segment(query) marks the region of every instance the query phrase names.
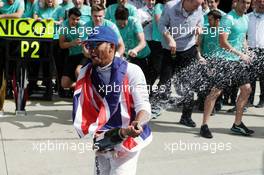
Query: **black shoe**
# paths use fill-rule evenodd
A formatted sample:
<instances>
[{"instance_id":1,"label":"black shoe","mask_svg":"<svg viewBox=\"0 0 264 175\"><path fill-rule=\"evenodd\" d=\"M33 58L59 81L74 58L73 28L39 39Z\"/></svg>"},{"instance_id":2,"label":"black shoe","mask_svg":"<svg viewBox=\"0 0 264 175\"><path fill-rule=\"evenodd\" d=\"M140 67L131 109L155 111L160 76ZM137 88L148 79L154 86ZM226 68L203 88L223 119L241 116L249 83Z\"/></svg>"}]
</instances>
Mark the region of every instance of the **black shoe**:
<instances>
[{"instance_id":1,"label":"black shoe","mask_svg":"<svg viewBox=\"0 0 264 175\"><path fill-rule=\"evenodd\" d=\"M231 131L232 131L239 134L247 136L253 134L254 132L254 131L249 129L245 126L243 122L242 121L240 125L233 124L232 129L231 127Z\"/></svg>"},{"instance_id":2,"label":"black shoe","mask_svg":"<svg viewBox=\"0 0 264 175\"><path fill-rule=\"evenodd\" d=\"M182 116L179 123L186 126L191 127L196 127L196 123L189 117L185 117L183 118Z\"/></svg>"},{"instance_id":3,"label":"black shoe","mask_svg":"<svg viewBox=\"0 0 264 175\"><path fill-rule=\"evenodd\" d=\"M258 108L263 108L264 106L264 101L261 101L258 103L259 104L254 107Z\"/></svg>"},{"instance_id":4,"label":"black shoe","mask_svg":"<svg viewBox=\"0 0 264 175\"><path fill-rule=\"evenodd\" d=\"M202 125L200 131L200 135L205 138L213 138L211 131L209 129L207 124L203 124L205 125Z\"/></svg>"}]
</instances>

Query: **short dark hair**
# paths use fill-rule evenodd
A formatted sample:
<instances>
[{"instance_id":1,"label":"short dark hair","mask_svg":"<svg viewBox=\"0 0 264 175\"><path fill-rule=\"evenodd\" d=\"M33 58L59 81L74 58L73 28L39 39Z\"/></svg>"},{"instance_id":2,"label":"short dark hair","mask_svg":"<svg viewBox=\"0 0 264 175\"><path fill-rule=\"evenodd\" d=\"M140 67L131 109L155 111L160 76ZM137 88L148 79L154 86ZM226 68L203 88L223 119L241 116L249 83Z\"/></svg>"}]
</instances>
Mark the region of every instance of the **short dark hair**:
<instances>
[{"instance_id":1,"label":"short dark hair","mask_svg":"<svg viewBox=\"0 0 264 175\"><path fill-rule=\"evenodd\" d=\"M91 11L92 12L96 12L100 11L105 10L105 6L102 4L94 4L93 6L92 4Z\"/></svg>"},{"instance_id":2,"label":"short dark hair","mask_svg":"<svg viewBox=\"0 0 264 175\"><path fill-rule=\"evenodd\" d=\"M221 11L220 13L218 10L211 10L208 14L207 16L213 16L214 19L219 19L219 21L222 17Z\"/></svg>"},{"instance_id":3,"label":"short dark hair","mask_svg":"<svg viewBox=\"0 0 264 175\"><path fill-rule=\"evenodd\" d=\"M219 3L221 1L219 0L215 0L216 3ZM206 0L207 2L209 1L207 0Z\"/></svg>"},{"instance_id":4,"label":"short dark hair","mask_svg":"<svg viewBox=\"0 0 264 175\"><path fill-rule=\"evenodd\" d=\"M75 7L74 7L70 9L68 13L68 17L72 16L70 15L76 15L74 16L80 17L82 15L79 9Z\"/></svg>"},{"instance_id":5,"label":"short dark hair","mask_svg":"<svg viewBox=\"0 0 264 175\"><path fill-rule=\"evenodd\" d=\"M127 8L123 5L119 5L116 10L115 13L115 19L118 20L127 20L129 16L129 12Z\"/></svg>"}]
</instances>

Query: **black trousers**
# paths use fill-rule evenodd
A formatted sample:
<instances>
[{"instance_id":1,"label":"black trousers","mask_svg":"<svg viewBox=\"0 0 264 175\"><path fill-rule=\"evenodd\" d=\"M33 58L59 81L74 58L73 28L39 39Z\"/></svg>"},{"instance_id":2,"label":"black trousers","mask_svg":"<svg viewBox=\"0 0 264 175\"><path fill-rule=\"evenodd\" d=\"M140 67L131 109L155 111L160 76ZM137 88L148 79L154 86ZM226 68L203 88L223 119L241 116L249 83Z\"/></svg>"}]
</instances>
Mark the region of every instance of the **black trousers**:
<instances>
[{"instance_id":1,"label":"black trousers","mask_svg":"<svg viewBox=\"0 0 264 175\"><path fill-rule=\"evenodd\" d=\"M4 49L4 40L2 39L0 39L0 89L2 85L2 78L4 77L2 77L5 65L5 59L4 54L5 56Z\"/></svg>"},{"instance_id":2,"label":"black trousers","mask_svg":"<svg viewBox=\"0 0 264 175\"><path fill-rule=\"evenodd\" d=\"M150 83L151 87L153 85L160 74L162 59L163 55L162 53L162 49L161 42L153 41L147 41L149 47L151 51L151 54L149 56L149 74L151 75L150 78Z\"/></svg>"},{"instance_id":3,"label":"black trousers","mask_svg":"<svg viewBox=\"0 0 264 175\"><path fill-rule=\"evenodd\" d=\"M254 52L256 57L253 60L251 72L252 82L251 81L252 90L251 94L249 98L249 102L251 102L253 104L255 92L256 86L256 80L259 79L260 87L260 101L264 101L264 49L260 49L258 48L252 49L253 48L249 49Z\"/></svg>"},{"instance_id":4,"label":"black trousers","mask_svg":"<svg viewBox=\"0 0 264 175\"><path fill-rule=\"evenodd\" d=\"M66 61L66 59L69 53L69 50L67 49L61 49L59 46L59 41L57 40L56 39L53 43L53 55L55 64L56 72L57 83L55 84L57 85L56 88L58 88L59 94L61 90L62 92L63 90L63 88L61 86L61 79L63 75L64 66Z\"/></svg>"},{"instance_id":5,"label":"black trousers","mask_svg":"<svg viewBox=\"0 0 264 175\"><path fill-rule=\"evenodd\" d=\"M191 65L195 64L196 60L197 52L197 48L194 46L189 49L185 51L177 52L176 53L176 58L172 58L171 54L171 50L163 49L163 54L162 65L161 69L159 86L163 85L163 87L166 87L166 93L170 93L170 80L174 74L175 73L179 75L184 69ZM192 96L185 99L187 99L188 100L184 100L183 103L182 118L187 117L185 118L191 117L193 109L194 103L194 96L190 94Z\"/></svg>"}]
</instances>

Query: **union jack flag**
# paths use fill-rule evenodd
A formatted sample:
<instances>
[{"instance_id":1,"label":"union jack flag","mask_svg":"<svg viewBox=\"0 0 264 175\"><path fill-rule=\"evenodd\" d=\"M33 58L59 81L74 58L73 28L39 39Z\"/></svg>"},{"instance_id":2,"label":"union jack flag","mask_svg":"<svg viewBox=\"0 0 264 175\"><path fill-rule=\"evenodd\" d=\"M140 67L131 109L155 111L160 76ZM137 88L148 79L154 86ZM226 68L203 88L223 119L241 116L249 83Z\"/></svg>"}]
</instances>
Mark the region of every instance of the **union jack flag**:
<instances>
[{"instance_id":1,"label":"union jack flag","mask_svg":"<svg viewBox=\"0 0 264 175\"><path fill-rule=\"evenodd\" d=\"M107 131L113 128L126 128L135 118L136 114L133 107L134 105L132 96L129 89L129 82L128 77L126 73L127 66L127 62L120 58L115 58L112 67L110 84L114 83L121 86L122 90L118 92L113 91L108 94L104 94L99 91L98 85L103 85L98 75L93 67L89 64L82 68L76 84L73 101L73 122L74 126L78 133L81 138L87 135L93 137L96 132L101 132ZM125 140L124 140L120 146L124 149L131 152L136 151L141 149L150 143L152 139L152 135L149 127L146 123L143 127L143 131L140 136L135 138L129 137Z\"/></svg>"}]
</instances>

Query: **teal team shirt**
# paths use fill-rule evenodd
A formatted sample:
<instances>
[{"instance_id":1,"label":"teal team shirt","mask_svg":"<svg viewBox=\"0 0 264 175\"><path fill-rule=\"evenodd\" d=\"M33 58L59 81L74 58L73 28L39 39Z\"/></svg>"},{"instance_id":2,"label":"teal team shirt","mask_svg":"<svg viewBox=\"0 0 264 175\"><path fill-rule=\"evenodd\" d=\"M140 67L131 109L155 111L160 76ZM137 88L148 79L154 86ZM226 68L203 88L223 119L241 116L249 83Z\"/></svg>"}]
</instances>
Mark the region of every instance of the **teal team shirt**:
<instances>
[{"instance_id":1,"label":"teal team shirt","mask_svg":"<svg viewBox=\"0 0 264 175\"><path fill-rule=\"evenodd\" d=\"M244 43L246 38L246 34L248 29L248 19L247 15L240 16L235 12L237 11L233 10L230 12L225 16L221 19L220 28L221 26L224 31L224 32L229 34L228 38L228 42L237 50L241 52L243 49ZM233 61L238 61L240 60L239 56L236 55L223 49L222 50L221 58L222 58Z\"/></svg>"},{"instance_id":2,"label":"teal team shirt","mask_svg":"<svg viewBox=\"0 0 264 175\"><path fill-rule=\"evenodd\" d=\"M82 15L80 18L81 22L84 24L90 20L91 14L91 7L87 5L84 5L80 8L82 9L79 9Z\"/></svg>"},{"instance_id":3,"label":"teal team shirt","mask_svg":"<svg viewBox=\"0 0 264 175\"><path fill-rule=\"evenodd\" d=\"M42 8L38 5L36 5L34 9L34 14L38 15L39 18L44 19L52 19L56 21L60 20L59 19L57 14L59 12L57 11L58 7L54 7Z\"/></svg>"},{"instance_id":4,"label":"teal team shirt","mask_svg":"<svg viewBox=\"0 0 264 175\"><path fill-rule=\"evenodd\" d=\"M27 1L25 5L25 8L24 13L22 17L25 18L33 18L34 9L38 3L38 0L36 0L32 3L28 0Z\"/></svg>"},{"instance_id":5,"label":"teal team shirt","mask_svg":"<svg viewBox=\"0 0 264 175\"><path fill-rule=\"evenodd\" d=\"M137 34L142 32L143 34L143 29L141 24L137 19L133 17L129 17L128 20L128 24L123 28L118 28L120 32L122 37L125 44L125 51L126 55L128 55L128 51L136 47L137 46L139 41L138 40ZM146 47L139 52L137 56L137 58L143 58L147 57L150 53L150 50L147 44Z\"/></svg>"},{"instance_id":6,"label":"teal team shirt","mask_svg":"<svg viewBox=\"0 0 264 175\"><path fill-rule=\"evenodd\" d=\"M74 7L74 4L71 2L67 3L63 3L59 5L61 6L59 6L57 14L58 14L58 18L66 19L68 14L68 10Z\"/></svg>"},{"instance_id":7,"label":"teal team shirt","mask_svg":"<svg viewBox=\"0 0 264 175\"><path fill-rule=\"evenodd\" d=\"M53 19L55 21L59 21L58 12L58 6L56 7L41 8L39 5L36 5L34 9L34 14L38 15L39 18L44 19ZM53 39L59 39L59 36L57 32L55 32ZM54 26L54 30L57 31L59 26L55 25Z\"/></svg>"},{"instance_id":8,"label":"teal team shirt","mask_svg":"<svg viewBox=\"0 0 264 175\"><path fill-rule=\"evenodd\" d=\"M62 26L60 28L60 35L62 35L64 36L66 41L69 42L70 42L79 38L82 38L83 32L83 25L80 24L80 23L75 27L70 27L68 18L62 24ZM69 56L81 54L82 52L82 47L80 46L75 46L70 48L69 49Z\"/></svg>"},{"instance_id":9,"label":"teal team shirt","mask_svg":"<svg viewBox=\"0 0 264 175\"><path fill-rule=\"evenodd\" d=\"M3 3L4 1L4 5L1 9L0 7L0 14L10 14L15 13L19 10L24 10L25 8L24 0L14 0L14 3L11 5L10 6L7 2L7 0L2 0Z\"/></svg>"},{"instance_id":10,"label":"teal team shirt","mask_svg":"<svg viewBox=\"0 0 264 175\"><path fill-rule=\"evenodd\" d=\"M212 28L208 26L204 26L203 34L201 36L202 43L201 47L201 51L202 55L203 56L207 58L218 58L221 51L221 50L219 42L219 28L212 27Z\"/></svg>"},{"instance_id":11,"label":"teal team shirt","mask_svg":"<svg viewBox=\"0 0 264 175\"><path fill-rule=\"evenodd\" d=\"M91 13L91 7L87 5L83 5L79 10L80 10L81 14L80 20L83 25L88 22L90 21ZM63 10L59 9L58 12L58 14L62 17L66 19L69 17L64 15L66 14L65 11L66 10ZM67 7L69 11L70 7L71 8L75 6L74 5L71 7L71 5L70 5Z\"/></svg>"},{"instance_id":12,"label":"teal team shirt","mask_svg":"<svg viewBox=\"0 0 264 175\"><path fill-rule=\"evenodd\" d=\"M116 23L115 16L115 12L117 8L120 5L118 4L113 4L109 6L106 11L105 18L115 23ZM136 7L130 4L126 3L125 6L127 8L129 12L129 16L131 16L136 17L137 15L137 11Z\"/></svg>"},{"instance_id":13,"label":"teal team shirt","mask_svg":"<svg viewBox=\"0 0 264 175\"><path fill-rule=\"evenodd\" d=\"M209 26L208 15L208 13L211 11L209 11L205 13L204 16L204 26ZM220 12L222 17L226 15L226 13L219 9L216 10Z\"/></svg>"},{"instance_id":14,"label":"teal team shirt","mask_svg":"<svg viewBox=\"0 0 264 175\"><path fill-rule=\"evenodd\" d=\"M158 28L158 25L155 19L155 15L161 15L164 8L164 4L161 4L159 3L155 5L152 22L152 40L156 41L161 42L161 38L162 38L161 34Z\"/></svg>"}]
</instances>

